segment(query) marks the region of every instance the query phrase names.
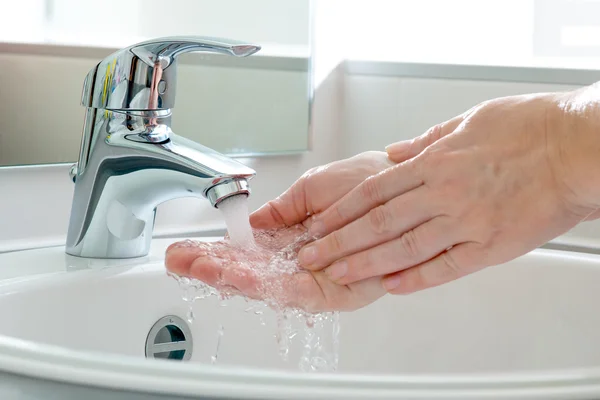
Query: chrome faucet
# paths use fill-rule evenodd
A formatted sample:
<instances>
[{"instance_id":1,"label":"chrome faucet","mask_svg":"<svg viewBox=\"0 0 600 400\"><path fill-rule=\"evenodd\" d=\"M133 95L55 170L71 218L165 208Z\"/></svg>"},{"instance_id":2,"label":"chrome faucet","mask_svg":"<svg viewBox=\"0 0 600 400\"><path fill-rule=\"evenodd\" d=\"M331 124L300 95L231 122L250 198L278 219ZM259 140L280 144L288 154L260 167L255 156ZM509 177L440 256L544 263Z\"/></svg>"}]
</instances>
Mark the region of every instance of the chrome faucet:
<instances>
[{"instance_id":1,"label":"chrome faucet","mask_svg":"<svg viewBox=\"0 0 600 400\"><path fill-rule=\"evenodd\" d=\"M81 102L86 109L79 160L70 170L75 187L65 252L71 255L95 258L128 258L148 255L153 230L156 207L167 200L182 197L205 197L215 208L225 198L235 195L250 195L248 180L255 176L255 171L232 159L197 143L174 134L171 129L171 110L174 106L177 71L177 56L186 52L210 52L243 57L251 55L260 50L259 46L223 39L199 37L167 37L139 43L116 52L97 64L85 78Z\"/></svg>"}]
</instances>

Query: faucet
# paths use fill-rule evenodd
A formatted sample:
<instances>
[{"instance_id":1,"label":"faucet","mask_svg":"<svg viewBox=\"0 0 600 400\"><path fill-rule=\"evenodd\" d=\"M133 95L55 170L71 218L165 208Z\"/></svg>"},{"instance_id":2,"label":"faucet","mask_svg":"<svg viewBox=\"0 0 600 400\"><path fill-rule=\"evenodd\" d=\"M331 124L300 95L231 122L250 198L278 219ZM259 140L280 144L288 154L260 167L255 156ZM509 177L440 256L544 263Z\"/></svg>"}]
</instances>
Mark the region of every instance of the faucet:
<instances>
[{"instance_id":1,"label":"faucet","mask_svg":"<svg viewBox=\"0 0 600 400\"><path fill-rule=\"evenodd\" d=\"M251 55L260 50L259 46L226 39L190 36L160 38L139 43L115 52L96 65L86 76L83 87L81 104L86 107L80 152L78 162L71 167L70 175L75 184L65 252L74 256L94 258L125 258L142 257L149 253L157 205L169 200L182 197L207 198L217 208L223 199L237 195L250 195L249 180L255 176L255 171L240 163L196 142L174 134L171 128L171 113L176 95L177 58L181 53L201 51L243 57Z\"/></svg>"}]
</instances>

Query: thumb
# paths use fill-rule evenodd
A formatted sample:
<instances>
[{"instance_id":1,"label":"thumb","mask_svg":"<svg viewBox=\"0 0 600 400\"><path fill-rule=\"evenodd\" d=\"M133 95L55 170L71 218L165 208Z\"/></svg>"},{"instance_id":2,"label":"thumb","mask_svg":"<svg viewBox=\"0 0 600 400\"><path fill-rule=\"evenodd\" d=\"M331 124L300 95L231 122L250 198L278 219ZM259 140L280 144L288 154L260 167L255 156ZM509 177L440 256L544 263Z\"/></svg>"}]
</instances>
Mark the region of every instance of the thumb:
<instances>
[{"instance_id":1,"label":"thumb","mask_svg":"<svg viewBox=\"0 0 600 400\"><path fill-rule=\"evenodd\" d=\"M305 220L309 211L307 209L305 189L306 185L306 180L311 171L308 171L281 195L265 204L250 215L250 223L253 228L258 229L270 229L281 228L294 225Z\"/></svg>"},{"instance_id":2,"label":"thumb","mask_svg":"<svg viewBox=\"0 0 600 400\"><path fill-rule=\"evenodd\" d=\"M402 141L391 144L386 147L386 151L390 160L396 163L400 163L415 157L431 145L454 131L464 119L464 115L460 115L450 120L432 127L423 134L411 140Z\"/></svg>"}]
</instances>

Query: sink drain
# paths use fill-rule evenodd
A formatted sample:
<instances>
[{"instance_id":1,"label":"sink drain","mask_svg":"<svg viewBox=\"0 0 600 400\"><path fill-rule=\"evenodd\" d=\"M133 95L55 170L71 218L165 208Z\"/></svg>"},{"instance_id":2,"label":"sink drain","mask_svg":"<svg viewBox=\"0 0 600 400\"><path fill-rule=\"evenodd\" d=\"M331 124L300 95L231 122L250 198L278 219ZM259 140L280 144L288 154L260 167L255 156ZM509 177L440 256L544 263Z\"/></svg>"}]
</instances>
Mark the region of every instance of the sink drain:
<instances>
[{"instance_id":1,"label":"sink drain","mask_svg":"<svg viewBox=\"0 0 600 400\"><path fill-rule=\"evenodd\" d=\"M165 316L157 321L151 329L147 337L145 354L147 358L178 360L189 360L192 354L193 344L191 332L186 322L182 319L176 316Z\"/></svg>"}]
</instances>

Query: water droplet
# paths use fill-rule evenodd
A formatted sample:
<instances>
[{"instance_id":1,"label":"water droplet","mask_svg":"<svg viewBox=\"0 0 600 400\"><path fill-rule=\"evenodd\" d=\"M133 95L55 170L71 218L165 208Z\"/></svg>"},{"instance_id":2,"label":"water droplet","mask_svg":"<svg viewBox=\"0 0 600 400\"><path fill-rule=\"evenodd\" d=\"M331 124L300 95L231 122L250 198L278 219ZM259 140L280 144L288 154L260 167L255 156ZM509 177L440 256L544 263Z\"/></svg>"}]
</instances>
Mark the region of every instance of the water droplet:
<instances>
[{"instance_id":1,"label":"water droplet","mask_svg":"<svg viewBox=\"0 0 600 400\"><path fill-rule=\"evenodd\" d=\"M195 316L192 308L190 304L190 308L188 309L187 316L187 321L191 324L192 324L195 318Z\"/></svg>"},{"instance_id":2,"label":"water droplet","mask_svg":"<svg viewBox=\"0 0 600 400\"><path fill-rule=\"evenodd\" d=\"M218 330L217 333L217 340L215 352L213 356L211 356L211 364L215 364L216 363L218 359L221 342L222 338L224 334L224 326L220 325Z\"/></svg>"},{"instance_id":3,"label":"water droplet","mask_svg":"<svg viewBox=\"0 0 600 400\"><path fill-rule=\"evenodd\" d=\"M271 317L271 313L265 313L266 308L271 308L275 313L277 327L275 336L280 357L284 360L289 360L292 341L300 339L301 354L298 361L299 368L303 371L336 371L339 359L339 313L329 313L311 314L298 309L286 309L280 299L285 297L283 286L278 279L266 279L275 276L296 274L300 270L297 260L297 253L300 247L312 238L306 233L297 238L295 242L275 253L270 253L258 261L258 265L251 267L261 281L260 293L265 301L257 301L244 298L246 305L244 312L253 314L258 317L261 326L267 326L267 317ZM187 320L191 323L195 318L192 306L195 300L216 296L219 307L225 307L236 292L225 288L220 291L194 278L182 277L169 273L167 274L176 280L182 291L182 300L188 304ZM236 244L245 242L247 247L255 246L252 231L248 222L247 204L229 206L219 206L226 219L229 235ZM224 330L222 324L217 331L215 352L209 359L213 365L218 361ZM277 232L264 231L256 234L269 243L277 243ZM218 256L220 247L207 247L207 255ZM246 199L237 195L238 203L245 203ZM293 328L293 323L300 324L300 330ZM189 246L200 246L200 243L190 242ZM244 266L248 263L244 261L239 264ZM242 247L239 251L247 251Z\"/></svg>"}]
</instances>

